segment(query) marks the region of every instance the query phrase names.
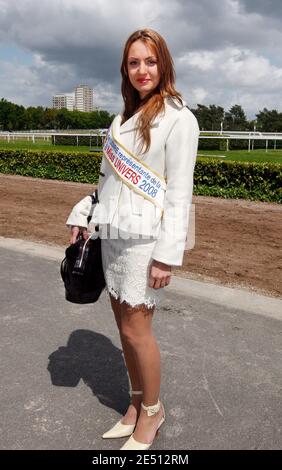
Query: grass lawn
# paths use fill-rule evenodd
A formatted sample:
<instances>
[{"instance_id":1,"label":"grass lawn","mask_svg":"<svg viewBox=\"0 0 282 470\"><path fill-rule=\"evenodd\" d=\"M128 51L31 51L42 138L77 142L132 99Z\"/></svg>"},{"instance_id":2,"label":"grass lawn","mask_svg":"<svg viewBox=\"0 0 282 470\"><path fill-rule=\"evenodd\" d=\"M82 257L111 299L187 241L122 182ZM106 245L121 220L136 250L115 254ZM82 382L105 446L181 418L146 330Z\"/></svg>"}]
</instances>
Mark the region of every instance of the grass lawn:
<instances>
[{"instance_id":1,"label":"grass lawn","mask_svg":"<svg viewBox=\"0 0 282 470\"><path fill-rule=\"evenodd\" d=\"M232 150L228 151L214 150L198 150L198 158L208 159L215 158L218 160L230 160L234 161L255 162L270 162L275 163L282 164L282 149L276 150L271 149L266 152L264 148L248 152L248 150Z\"/></svg>"},{"instance_id":2,"label":"grass lawn","mask_svg":"<svg viewBox=\"0 0 282 470\"><path fill-rule=\"evenodd\" d=\"M58 145L53 145L49 142L45 141L33 143L25 140L22 141L18 140L17 141L8 143L7 141L0 140L0 149L24 149L40 151L49 151L72 152L77 152L82 153L89 152L89 146L82 146Z\"/></svg>"},{"instance_id":3,"label":"grass lawn","mask_svg":"<svg viewBox=\"0 0 282 470\"><path fill-rule=\"evenodd\" d=\"M277 150L269 149L266 153L265 149L260 149L249 152L246 150L232 150L228 151L212 150L198 150L198 158L208 159L215 158L221 160L243 161L250 162L270 162L282 164L282 149ZM38 142L34 144L25 140L23 141L7 142L3 140L0 140L0 149L26 149L40 151L76 152L81 153L89 152L89 146L53 146L50 142L44 141Z\"/></svg>"}]
</instances>

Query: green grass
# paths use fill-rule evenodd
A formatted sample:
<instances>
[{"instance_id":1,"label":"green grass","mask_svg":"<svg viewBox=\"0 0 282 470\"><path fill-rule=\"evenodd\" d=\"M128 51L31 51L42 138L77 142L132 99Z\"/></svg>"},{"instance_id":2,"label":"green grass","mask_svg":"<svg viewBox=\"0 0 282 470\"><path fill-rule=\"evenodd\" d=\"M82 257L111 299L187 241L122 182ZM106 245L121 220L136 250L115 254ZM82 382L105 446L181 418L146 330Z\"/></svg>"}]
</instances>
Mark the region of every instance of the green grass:
<instances>
[{"instance_id":1,"label":"green grass","mask_svg":"<svg viewBox=\"0 0 282 470\"><path fill-rule=\"evenodd\" d=\"M198 158L209 159L214 157L218 160L226 161L228 160L234 161L253 162L257 162L261 163L268 162L282 164L282 149L276 150L268 150L266 153L264 149L260 149L248 152L247 150L232 150L228 151L214 150L198 150ZM201 156L199 155L212 155L210 156ZM225 156L225 159L220 157Z\"/></svg>"},{"instance_id":2,"label":"green grass","mask_svg":"<svg viewBox=\"0 0 282 470\"><path fill-rule=\"evenodd\" d=\"M260 149L249 152L246 150L232 150L228 151L212 150L198 150L198 158L209 159L214 157L218 160L228 161L226 160L252 162L269 162L282 164L282 149L277 150L269 149L266 153L264 149ZM89 146L59 146L61 145L55 146L46 141L38 142L34 144L25 140L22 141L8 142L0 140L0 149L26 149L40 151L49 151L75 152L82 153L89 152ZM225 156L225 159L220 157Z\"/></svg>"},{"instance_id":3,"label":"green grass","mask_svg":"<svg viewBox=\"0 0 282 470\"><path fill-rule=\"evenodd\" d=\"M77 152L82 153L89 152L90 149L89 146L83 146L57 145L53 145L49 142L43 141L40 143L37 142L33 144L34 143L26 141L22 141L16 140L18 141L8 143L8 142L0 140L0 149L12 149L16 150L20 149L24 149L40 151L50 151L55 152L53 151L68 152ZM96 147L93 144L92 147Z\"/></svg>"}]
</instances>

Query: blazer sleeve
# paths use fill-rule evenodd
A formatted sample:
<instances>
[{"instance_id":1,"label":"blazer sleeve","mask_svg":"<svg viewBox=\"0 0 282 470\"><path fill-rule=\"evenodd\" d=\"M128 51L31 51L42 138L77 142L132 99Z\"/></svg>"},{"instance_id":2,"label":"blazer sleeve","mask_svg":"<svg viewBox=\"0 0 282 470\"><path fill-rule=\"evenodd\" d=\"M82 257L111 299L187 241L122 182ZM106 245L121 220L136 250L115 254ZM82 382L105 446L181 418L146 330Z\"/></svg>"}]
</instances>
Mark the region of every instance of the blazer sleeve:
<instances>
[{"instance_id":1,"label":"blazer sleeve","mask_svg":"<svg viewBox=\"0 0 282 470\"><path fill-rule=\"evenodd\" d=\"M67 219L66 224L69 227L73 226L77 226L87 228L88 226L87 218L91 212L92 202L91 196L90 195L85 197L76 204L73 208Z\"/></svg>"},{"instance_id":2,"label":"blazer sleeve","mask_svg":"<svg viewBox=\"0 0 282 470\"><path fill-rule=\"evenodd\" d=\"M152 258L169 265L181 266L182 265L189 220L189 214L192 202L194 168L196 160L199 135L199 126L196 118L190 110L186 107L179 111L179 115L168 135L165 146L165 163L166 169L167 185L164 202L164 209L160 231L154 250L152 254Z\"/></svg>"},{"instance_id":3,"label":"blazer sleeve","mask_svg":"<svg viewBox=\"0 0 282 470\"><path fill-rule=\"evenodd\" d=\"M76 226L88 228L88 223L87 219L91 212L92 204L92 200L90 194L79 201L73 208L70 213L66 222L67 227ZM100 167L100 174L98 182L98 198L103 182L103 176L101 176L105 170L105 166L106 164L103 156Z\"/></svg>"}]
</instances>

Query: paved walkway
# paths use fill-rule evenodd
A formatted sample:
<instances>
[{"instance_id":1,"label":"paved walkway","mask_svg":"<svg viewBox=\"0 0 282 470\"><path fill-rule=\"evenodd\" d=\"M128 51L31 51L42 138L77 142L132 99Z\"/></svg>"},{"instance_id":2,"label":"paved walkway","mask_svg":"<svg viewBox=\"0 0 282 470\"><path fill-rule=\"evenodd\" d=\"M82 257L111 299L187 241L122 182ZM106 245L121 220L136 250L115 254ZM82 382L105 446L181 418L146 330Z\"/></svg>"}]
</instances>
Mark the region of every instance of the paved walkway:
<instances>
[{"instance_id":1,"label":"paved walkway","mask_svg":"<svg viewBox=\"0 0 282 470\"><path fill-rule=\"evenodd\" d=\"M128 402L128 382L118 335L106 292L94 305L80 306L65 302L63 285L60 279L59 266L64 250L25 241L0 238L1 273L0 292L1 297L0 334L1 338L0 449L119 449L125 439L103 441L100 436L119 419ZM174 277L172 284L166 288L166 299L155 314L154 329L160 346L162 361L162 383L161 396L167 412L167 419L151 449L282 449L282 371L282 301L235 289Z\"/></svg>"}]
</instances>

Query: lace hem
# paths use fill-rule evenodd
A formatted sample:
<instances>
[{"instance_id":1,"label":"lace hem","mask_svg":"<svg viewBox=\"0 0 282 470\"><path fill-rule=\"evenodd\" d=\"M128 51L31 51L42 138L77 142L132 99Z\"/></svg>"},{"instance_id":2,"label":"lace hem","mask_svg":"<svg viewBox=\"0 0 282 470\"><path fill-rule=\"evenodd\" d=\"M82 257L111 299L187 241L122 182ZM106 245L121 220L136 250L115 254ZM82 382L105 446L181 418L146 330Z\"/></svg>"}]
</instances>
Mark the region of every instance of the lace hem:
<instances>
[{"instance_id":1,"label":"lace hem","mask_svg":"<svg viewBox=\"0 0 282 470\"><path fill-rule=\"evenodd\" d=\"M152 254L156 240L140 240L117 238L119 239L102 239L102 259L107 291L116 299L120 299L120 303L124 302L133 307L140 305L145 305L148 309L156 306L162 298L163 293L163 289L154 289L148 286Z\"/></svg>"},{"instance_id":2,"label":"lace hem","mask_svg":"<svg viewBox=\"0 0 282 470\"><path fill-rule=\"evenodd\" d=\"M120 299L120 303L124 302L128 304L129 306L134 307L144 305L149 309L157 306L157 302L155 298L148 297L141 302L137 302L133 299L129 299L127 295L123 294L119 295L114 289L114 288L110 286L106 286L106 291L113 296L116 300Z\"/></svg>"}]
</instances>

